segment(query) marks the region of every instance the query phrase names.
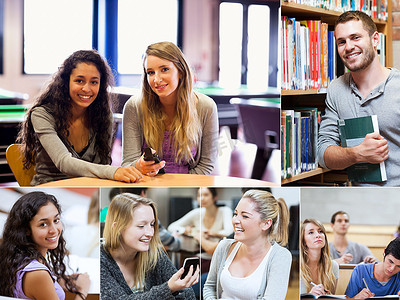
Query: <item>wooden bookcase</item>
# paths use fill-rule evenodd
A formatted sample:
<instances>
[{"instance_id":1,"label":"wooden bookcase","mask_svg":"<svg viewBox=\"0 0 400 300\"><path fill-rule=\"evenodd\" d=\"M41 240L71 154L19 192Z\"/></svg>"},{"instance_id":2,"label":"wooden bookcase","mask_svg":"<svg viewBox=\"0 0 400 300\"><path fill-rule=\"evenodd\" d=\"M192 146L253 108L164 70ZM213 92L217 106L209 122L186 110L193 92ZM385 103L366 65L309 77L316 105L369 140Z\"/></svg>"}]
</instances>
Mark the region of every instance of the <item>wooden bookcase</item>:
<instances>
[{"instance_id":1,"label":"wooden bookcase","mask_svg":"<svg viewBox=\"0 0 400 300\"><path fill-rule=\"evenodd\" d=\"M323 112L325 105L326 89L311 89L309 90L281 90L281 109L295 109L305 107L316 107ZM344 171L336 171L320 168L299 174L286 179L281 180L281 185L325 185L348 184L347 177ZM334 11L300 4L281 1L281 15L303 20L308 19L320 20L328 24L330 30L332 30L335 22L342 12ZM393 67L392 24L392 4L390 0L388 2L388 20L384 21L376 19L373 19L377 26L378 31L386 35L386 66Z\"/></svg>"}]
</instances>

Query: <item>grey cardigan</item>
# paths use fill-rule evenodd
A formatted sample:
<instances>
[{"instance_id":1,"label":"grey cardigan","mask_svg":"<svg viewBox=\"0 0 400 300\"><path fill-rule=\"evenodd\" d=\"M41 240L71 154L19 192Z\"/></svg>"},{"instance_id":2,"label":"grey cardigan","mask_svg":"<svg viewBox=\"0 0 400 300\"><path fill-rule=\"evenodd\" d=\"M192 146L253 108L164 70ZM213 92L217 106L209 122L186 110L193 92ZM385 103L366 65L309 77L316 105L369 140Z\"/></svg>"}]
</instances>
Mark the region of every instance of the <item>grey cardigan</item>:
<instances>
[{"instance_id":1,"label":"grey cardigan","mask_svg":"<svg viewBox=\"0 0 400 300\"><path fill-rule=\"evenodd\" d=\"M286 296L290 272L292 258L291 254L288 250L277 243L273 243L269 251L271 251L267 262L266 268L260 288L257 295L257 299L280 300L284 300ZM220 278L227 256L232 244L236 242L234 239L225 239L219 243L213 255L209 273L203 291L203 296L204 300L211 300L220 299L222 292L222 288L220 282Z\"/></svg>"},{"instance_id":2,"label":"grey cardigan","mask_svg":"<svg viewBox=\"0 0 400 300\"><path fill-rule=\"evenodd\" d=\"M67 140L63 139L57 134L54 117L43 107L37 107L32 112L31 120L34 130L37 135L40 142L41 146L37 154L35 167L36 173L31 182L31 185L37 185L46 182L74 177L83 176L110 179L114 179L114 174L118 167L114 166L100 164L100 159L95 149L96 135L91 129L89 139L89 144L87 149L81 158Z\"/></svg>"},{"instance_id":3,"label":"grey cardigan","mask_svg":"<svg viewBox=\"0 0 400 300\"><path fill-rule=\"evenodd\" d=\"M186 299L196 299L194 292L192 288L181 290L177 295L173 295L168 286L168 281L177 271L165 253L162 253L162 256L158 260L155 268L146 274L145 283L145 292L133 293L127 284L117 264L110 254L101 246L100 249L100 260L101 264L100 275L100 291L102 300L152 300L161 299L165 300Z\"/></svg>"},{"instance_id":4,"label":"grey cardigan","mask_svg":"<svg viewBox=\"0 0 400 300\"><path fill-rule=\"evenodd\" d=\"M200 147L197 148L197 153L193 162L189 162L189 173L194 174L211 174L216 159L218 146L218 116L215 102L207 96L200 93L194 93L198 98L198 113L202 127L202 134L200 138ZM136 161L142 156L142 147L144 143L144 138L140 120L140 96L132 96L125 104L123 112L123 157L122 166L135 165Z\"/></svg>"}]
</instances>

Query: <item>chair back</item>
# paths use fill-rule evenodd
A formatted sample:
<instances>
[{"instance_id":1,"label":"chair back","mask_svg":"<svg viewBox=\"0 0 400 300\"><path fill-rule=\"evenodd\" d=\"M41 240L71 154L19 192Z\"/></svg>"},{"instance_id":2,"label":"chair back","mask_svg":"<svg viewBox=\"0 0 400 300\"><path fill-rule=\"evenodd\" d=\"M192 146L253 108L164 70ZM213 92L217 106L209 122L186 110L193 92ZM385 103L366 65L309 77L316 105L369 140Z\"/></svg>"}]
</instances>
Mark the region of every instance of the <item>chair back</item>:
<instances>
[{"instance_id":1,"label":"chair back","mask_svg":"<svg viewBox=\"0 0 400 300\"><path fill-rule=\"evenodd\" d=\"M28 169L24 169L23 164L23 145L19 144L11 144L6 151L6 158L10 168L12 171L17 181L20 186L30 186L30 183L34 175L36 174L34 165Z\"/></svg>"}]
</instances>

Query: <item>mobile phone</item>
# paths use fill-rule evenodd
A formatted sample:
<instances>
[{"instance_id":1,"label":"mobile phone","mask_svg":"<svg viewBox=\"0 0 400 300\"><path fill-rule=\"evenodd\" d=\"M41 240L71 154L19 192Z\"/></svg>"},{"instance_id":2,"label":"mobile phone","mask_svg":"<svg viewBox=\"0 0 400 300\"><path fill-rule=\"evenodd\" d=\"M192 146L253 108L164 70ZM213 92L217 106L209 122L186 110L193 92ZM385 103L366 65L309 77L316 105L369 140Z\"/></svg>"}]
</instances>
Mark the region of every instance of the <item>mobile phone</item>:
<instances>
[{"instance_id":1,"label":"mobile phone","mask_svg":"<svg viewBox=\"0 0 400 300\"><path fill-rule=\"evenodd\" d=\"M144 150L144 158L142 158L146 161L154 161L154 163L159 163L160 161L160 160L159 156L155 153L153 155L151 148L147 147ZM158 173L160 174L164 174L165 172L164 168L161 168Z\"/></svg>"},{"instance_id":2,"label":"mobile phone","mask_svg":"<svg viewBox=\"0 0 400 300\"><path fill-rule=\"evenodd\" d=\"M196 270L200 263L199 257L190 257L192 258L187 258L185 259L183 267L184 267L184 272L181 276L181 279L184 279L189 272L190 266L193 266L192 276L194 274Z\"/></svg>"},{"instance_id":3,"label":"mobile phone","mask_svg":"<svg viewBox=\"0 0 400 300\"><path fill-rule=\"evenodd\" d=\"M155 163L159 163L160 162L159 158L157 154L153 154L150 148L148 147L147 146L144 150L144 160L147 161L153 161L154 159Z\"/></svg>"}]
</instances>

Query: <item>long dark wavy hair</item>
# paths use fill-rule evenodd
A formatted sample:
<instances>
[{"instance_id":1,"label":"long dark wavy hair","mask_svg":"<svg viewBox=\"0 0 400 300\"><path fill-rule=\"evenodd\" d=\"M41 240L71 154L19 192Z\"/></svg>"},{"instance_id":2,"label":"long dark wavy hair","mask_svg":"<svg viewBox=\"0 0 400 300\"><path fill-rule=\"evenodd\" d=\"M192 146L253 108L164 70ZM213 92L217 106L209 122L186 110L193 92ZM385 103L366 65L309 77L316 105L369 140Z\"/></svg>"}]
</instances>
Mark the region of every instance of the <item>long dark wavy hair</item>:
<instances>
[{"instance_id":1,"label":"long dark wavy hair","mask_svg":"<svg viewBox=\"0 0 400 300\"><path fill-rule=\"evenodd\" d=\"M101 159L100 164L109 164L111 161L111 141L112 135L109 130L112 125L112 121L110 120L111 108L114 103L111 95L107 90L108 87L114 85L114 78L111 70L108 64L99 54L96 50L81 50L75 52L65 60L57 72L53 75L52 79L41 95L37 98L31 109L28 111L26 120L23 122L16 141L24 145L24 167L27 168L35 164L36 154L41 145L35 132L31 120L32 110L37 107L42 106L54 117L56 124L56 130L59 136L66 138L68 137L68 130L72 116L72 101L69 91L70 75L79 63L85 63L95 65L100 74L100 86L98 94L95 100L87 109L87 118L89 128L94 129L96 133L96 142L95 149Z\"/></svg>"},{"instance_id":2,"label":"long dark wavy hair","mask_svg":"<svg viewBox=\"0 0 400 300\"><path fill-rule=\"evenodd\" d=\"M23 268L33 260L37 260L45 265L52 270L58 281L63 278L66 287L69 291L83 296L82 294L78 292L75 283L65 274L66 268L64 261L64 257L66 254L65 241L61 232L58 245L55 249L48 249L46 257L41 254L33 240L31 232L30 222L42 207L50 203L54 204L61 216L61 209L56 198L52 195L37 191L25 194L16 201L10 212L4 227L3 240L0 246L0 295L5 296L14 296L14 289L16 285L16 275L17 271Z\"/></svg>"}]
</instances>

